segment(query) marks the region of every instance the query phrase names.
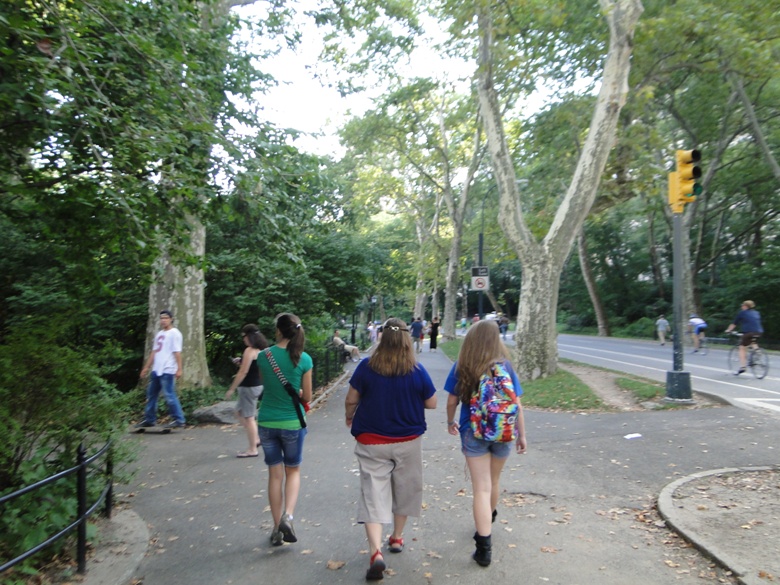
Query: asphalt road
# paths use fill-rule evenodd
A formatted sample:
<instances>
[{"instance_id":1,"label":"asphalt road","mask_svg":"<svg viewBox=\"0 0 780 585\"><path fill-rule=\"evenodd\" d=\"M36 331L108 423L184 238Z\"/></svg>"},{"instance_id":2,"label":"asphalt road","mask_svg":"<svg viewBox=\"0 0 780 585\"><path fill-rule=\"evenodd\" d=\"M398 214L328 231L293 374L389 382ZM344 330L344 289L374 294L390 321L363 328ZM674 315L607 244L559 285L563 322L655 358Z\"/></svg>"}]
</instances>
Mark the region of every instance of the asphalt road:
<instances>
[{"instance_id":1,"label":"asphalt road","mask_svg":"<svg viewBox=\"0 0 780 585\"><path fill-rule=\"evenodd\" d=\"M737 376L728 370L727 359L730 346L711 346L707 355L693 354L690 348L685 348L683 356L683 370L690 372L692 390L714 395L740 407L754 409L780 416L780 356L770 353L770 366L768 375L762 380L755 379L750 372ZM656 342L639 340L570 335L558 335L559 356L584 363L641 376L662 382L666 382L667 372L673 370L673 349L671 343L661 346Z\"/></svg>"}]
</instances>

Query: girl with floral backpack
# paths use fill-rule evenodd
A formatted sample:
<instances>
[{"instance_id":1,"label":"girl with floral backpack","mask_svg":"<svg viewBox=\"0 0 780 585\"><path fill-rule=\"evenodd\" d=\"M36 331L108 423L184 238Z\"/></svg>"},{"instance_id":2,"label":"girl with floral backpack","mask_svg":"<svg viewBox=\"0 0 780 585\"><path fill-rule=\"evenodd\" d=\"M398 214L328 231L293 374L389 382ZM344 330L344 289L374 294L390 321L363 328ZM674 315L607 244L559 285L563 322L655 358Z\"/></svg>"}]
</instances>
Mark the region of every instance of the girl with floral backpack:
<instances>
[{"instance_id":1,"label":"girl with floral backpack","mask_svg":"<svg viewBox=\"0 0 780 585\"><path fill-rule=\"evenodd\" d=\"M514 443L517 454L525 453L527 445L522 407L520 401L522 389L509 360L509 353L501 340L498 325L493 320L483 320L472 325L465 338L457 361L453 366L445 383L445 389L449 394L447 405L448 432L452 435L460 435L462 448L470 473L473 492L473 513L476 531L474 535L476 547L473 557L480 566L489 566L492 557L491 526L497 515L500 475ZM456 419L457 403L461 404L460 417Z\"/></svg>"}]
</instances>

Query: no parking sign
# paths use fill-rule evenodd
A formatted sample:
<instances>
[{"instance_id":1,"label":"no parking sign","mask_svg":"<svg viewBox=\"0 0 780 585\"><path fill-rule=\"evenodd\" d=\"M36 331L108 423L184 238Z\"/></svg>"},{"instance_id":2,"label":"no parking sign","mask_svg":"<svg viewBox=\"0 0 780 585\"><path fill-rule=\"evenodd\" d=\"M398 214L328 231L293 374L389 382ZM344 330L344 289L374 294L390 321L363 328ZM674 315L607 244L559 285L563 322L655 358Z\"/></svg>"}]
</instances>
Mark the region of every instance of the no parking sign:
<instances>
[{"instance_id":1,"label":"no parking sign","mask_svg":"<svg viewBox=\"0 0 780 585\"><path fill-rule=\"evenodd\" d=\"M472 267L471 290L476 291L485 291L489 289L489 274L487 266L479 266L477 267Z\"/></svg>"}]
</instances>

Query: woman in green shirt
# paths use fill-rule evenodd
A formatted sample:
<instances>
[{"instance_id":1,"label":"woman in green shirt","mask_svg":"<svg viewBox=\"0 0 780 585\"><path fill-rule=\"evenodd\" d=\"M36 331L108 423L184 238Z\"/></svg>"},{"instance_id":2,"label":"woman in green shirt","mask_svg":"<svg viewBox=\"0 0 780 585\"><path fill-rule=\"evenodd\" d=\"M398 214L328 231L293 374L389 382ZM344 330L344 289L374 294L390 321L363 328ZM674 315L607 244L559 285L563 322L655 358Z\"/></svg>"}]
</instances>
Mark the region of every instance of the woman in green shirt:
<instances>
[{"instance_id":1,"label":"woman in green shirt","mask_svg":"<svg viewBox=\"0 0 780 585\"><path fill-rule=\"evenodd\" d=\"M276 345L260 353L257 359L264 386L264 392L258 415L258 430L265 461L269 468L268 490L270 506L274 522L271 538L272 545L279 546L284 542L298 542L293 527L293 515L300 488L300 469L304 439L306 434L304 409L301 403L310 401L312 396L312 358L303 350L305 342L304 330L298 317L289 313L282 313L276 317ZM281 376L289 383L299 399L293 397L282 382Z\"/></svg>"}]
</instances>

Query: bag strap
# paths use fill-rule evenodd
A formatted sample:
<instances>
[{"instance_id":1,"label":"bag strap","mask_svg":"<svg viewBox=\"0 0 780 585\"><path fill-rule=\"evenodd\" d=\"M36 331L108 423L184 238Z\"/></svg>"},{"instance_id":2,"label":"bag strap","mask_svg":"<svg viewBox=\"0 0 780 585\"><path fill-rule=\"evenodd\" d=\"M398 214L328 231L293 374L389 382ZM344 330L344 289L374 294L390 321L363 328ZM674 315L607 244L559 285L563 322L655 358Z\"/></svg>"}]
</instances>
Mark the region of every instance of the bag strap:
<instances>
[{"instance_id":1,"label":"bag strap","mask_svg":"<svg viewBox=\"0 0 780 585\"><path fill-rule=\"evenodd\" d=\"M299 395L290 382L285 377L272 354L271 349L267 348L263 352L280 382L291 397L292 398L295 410L302 428L306 428L306 423L303 415L301 412L303 405Z\"/></svg>"}]
</instances>

